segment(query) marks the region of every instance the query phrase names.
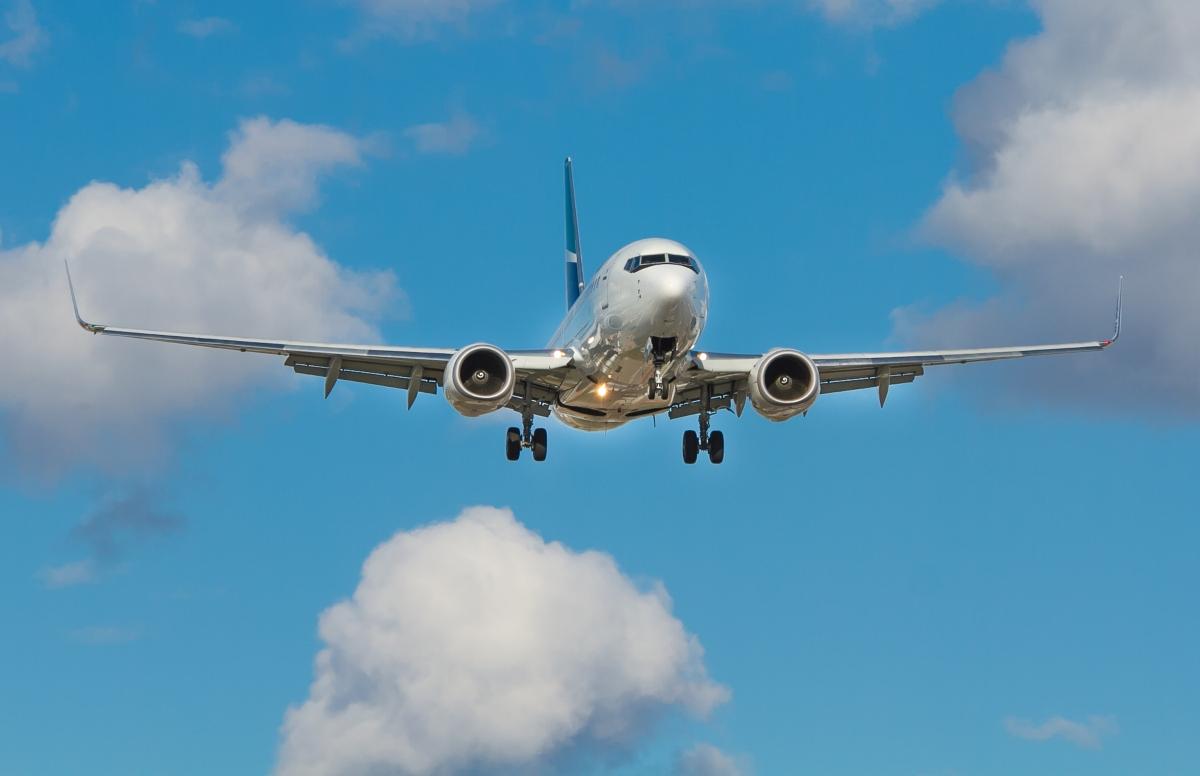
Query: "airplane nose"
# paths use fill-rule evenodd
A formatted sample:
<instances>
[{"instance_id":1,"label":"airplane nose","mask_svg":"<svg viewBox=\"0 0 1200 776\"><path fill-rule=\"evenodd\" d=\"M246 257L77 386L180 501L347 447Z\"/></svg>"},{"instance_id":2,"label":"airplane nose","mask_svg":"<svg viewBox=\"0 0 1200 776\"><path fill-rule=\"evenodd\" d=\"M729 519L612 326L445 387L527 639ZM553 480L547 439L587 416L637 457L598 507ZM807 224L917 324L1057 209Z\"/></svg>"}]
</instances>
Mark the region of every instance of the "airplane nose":
<instances>
[{"instance_id":1,"label":"airplane nose","mask_svg":"<svg viewBox=\"0 0 1200 776\"><path fill-rule=\"evenodd\" d=\"M694 274L689 270L682 270L671 267L665 267L656 273L654 280L656 287L656 294L662 303L671 304L679 303L688 299L692 296L694 282Z\"/></svg>"}]
</instances>

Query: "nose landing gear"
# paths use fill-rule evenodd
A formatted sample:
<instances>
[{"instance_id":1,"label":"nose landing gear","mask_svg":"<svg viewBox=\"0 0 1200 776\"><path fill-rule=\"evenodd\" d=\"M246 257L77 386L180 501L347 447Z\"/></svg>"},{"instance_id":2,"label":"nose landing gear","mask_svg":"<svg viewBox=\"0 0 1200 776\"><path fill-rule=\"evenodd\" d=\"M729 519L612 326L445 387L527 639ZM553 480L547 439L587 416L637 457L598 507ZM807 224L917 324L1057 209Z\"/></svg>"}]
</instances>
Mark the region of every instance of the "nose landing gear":
<instances>
[{"instance_id":1,"label":"nose landing gear","mask_svg":"<svg viewBox=\"0 0 1200 776\"><path fill-rule=\"evenodd\" d=\"M654 375L649 385L648 392L648 398L652 400L656 398L667 398L662 370L667 359L674 357L676 349L677 341L675 337L650 337L650 349L653 360L654 370Z\"/></svg>"}]
</instances>

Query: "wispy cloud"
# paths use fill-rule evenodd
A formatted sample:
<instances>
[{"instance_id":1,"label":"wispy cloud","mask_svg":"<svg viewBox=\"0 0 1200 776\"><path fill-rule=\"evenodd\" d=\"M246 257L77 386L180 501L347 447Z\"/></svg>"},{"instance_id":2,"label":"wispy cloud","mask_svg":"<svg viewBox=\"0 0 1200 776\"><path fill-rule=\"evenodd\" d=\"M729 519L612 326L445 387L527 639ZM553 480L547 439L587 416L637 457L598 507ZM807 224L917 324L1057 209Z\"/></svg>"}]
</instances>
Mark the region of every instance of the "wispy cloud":
<instances>
[{"instance_id":1,"label":"wispy cloud","mask_svg":"<svg viewBox=\"0 0 1200 776\"><path fill-rule=\"evenodd\" d=\"M751 772L748 765L711 744L699 743L680 753L675 766L675 776L748 776Z\"/></svg>"},{"instance_id":2,"label":"wispy cloud","mask_svg":"<svg viewBox=\"0 0 1200 776\"><path fill-rule=\"evenodd\" d=\"M211 16L197 19L187 19L180 21L177 27L178 31L184 34L197 39L204 39L215 35L231 33L237 31L237 25L230 20L222 17Z\"/></svg>"},{"instance_id":3,"label":"wispy cloud","mask_svg":"<svg viewBox=\"0 0 1200 776\"><path fill-rule=\"evenodd\" d=\"M118 559L129 544L179 532L185 524L183 518L162 508L146 491L138 491L114 500L93 512L72 531L73 536L88 546L95 558L102 562L111 562Z\"/></svg>"},{"instance_id":4,"label":"wispy cloud","mask_svg":"<svg viewBox=\"0 0 1200 776\"><path fill-rule=\"evenodd\" d=\"M286 95L290 93L289 87L269 73L253 73L244 78L236 90L243 96L251 98Z\"/></svg>"},{"instance_id":5,"label":"wispy cloud","mask_svg":"<svg viewBox=\"0 0 1200 776\"><path fill-rule=\"evenodd\" d=\"M444 27L463 27L469 18L485 10L502 4L504 0L351 0L359 9L363 18L364 28L360 34L368 37L387 35L410 41L434 38Z\"/></svg>"},{"instance_id":6,"label":"wispy cloud","mask_svg":"<svg viewBox=\"0 0 1200 776\"><path fill-rule=\"evenodd\" d=\"M129 547L182 531L185 524L183 518L163 508L146 491L137 491L129 495L114 499L97 508L72 530L71 537L88 549L88 558L45 568L38 575L47 589L57 589L95 582L100 578L103 572L119 562Z\"/></svg>"},{"instance_id":7,"label":"wispy cloud","mask_svg":"<svg viewBox=\"0 0 1200 776\"><path fill-rule=\"evenodd\" d=\"M417 152L425 154L462 154L471 149L482 136L482 129L476 120L468 114L459 112L453 115L448 121L427 123L411 126L402 133L410 141Z\"/></svg>"},{"instance_id":8,"label":"wispy cloud","mask_svg":"<svg viewBox=\"0 0 1200 776\"><path fill-rule=\"evenodd\" d=\"M1118 729L1115 717L1092 715L1084 721L1077 721L1059 716L1054 716L1039 724L1026 719L1011 717L1006 718L1003 724L1009 734L1022 739L1036 741L1043 741L1060 738L1083 748L1095 749L1100 748L1102 737L1115 734Z\"/></svg>"},{"instance_id":9,"label":"wispy cloud","mask_svg":"<svg viewBox=\"0 0 1200 776\"><path fill-rule=\"evenodd\" d=\"M95 582L97 578L96 562L92 559L88 558L42 569L38 575L44 586L50 589L57 589Z\"/></svg>"},{"instance_id":10,"label":"wispy cloud","mask_svg":"<svg viewBox=\"0 0 1200 776\"><path fill-rule=\"evenodd\" d=\"M14 0L3 16L3 24L12 36L0 41L0 60L17 67L27 67L31 65L34 52L48 44L49 37L45 30L39 25L35 10L30 0Z\"/></svg>"},{"instance_id":11,"label":"wispy cloud","mask_svg":"<svg viewBox=\"0 0 1200 776\"><path fill-rule=\"evenodd\" d=\"M835 23L869 27L895 25L908 20L940 2L940 0L809 0L809 5L818 11L828 20Z\"/></svg>"},{"instance_id":12,"label":"wispy cloud","mask_svg":"<svg viewBox=\"0 0 1200 776\"><path fill-rule=\"evenodd\" d=\"M107 625L99 625L85 627L73 630L69 635L72 640L80 643L95 646L117 645L129 643L135 641L141 637L142 633L140 628L136 628Z\"/></svg>"}]
</instances>

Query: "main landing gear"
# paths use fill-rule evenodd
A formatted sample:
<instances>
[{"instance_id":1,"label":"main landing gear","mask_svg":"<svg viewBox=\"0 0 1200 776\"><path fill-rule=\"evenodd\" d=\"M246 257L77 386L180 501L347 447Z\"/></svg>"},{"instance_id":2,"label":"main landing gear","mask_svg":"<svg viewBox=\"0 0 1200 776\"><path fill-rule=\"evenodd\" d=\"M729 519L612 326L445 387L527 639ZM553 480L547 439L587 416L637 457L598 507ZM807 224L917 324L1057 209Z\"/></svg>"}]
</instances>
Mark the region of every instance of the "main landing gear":
<instances>
[{"instance_id":1,"label":"main landing gear","mask_svg":"<svg viewBox=\"0 0 1200 776\"><path fill-rule=\"evenodd\" d=\"M682 449L684 464L694 464L697 460L699 451L707 451L711 463L716 464L722 463L724 458L724 439L722 431L709 431L711 410L704 410L699 413L699 421L700 429L699 434L692 430L684 431Z\"/></svg>"},{"instance_id":2,"label":"main landing gear","mask_svg":"<svg viewBox=\"0 0 1200 776\"><path fill-rule=\"evenodd\" d=\"M511 426L506 433L506 458L510 461L518 460L523 448L530 448L534 460L540 462L546 460L547 450L547 432L545 428L532 429L532 423L533 417L531 412L523 412L523 430Z\"/></svg>"}]
</instances>

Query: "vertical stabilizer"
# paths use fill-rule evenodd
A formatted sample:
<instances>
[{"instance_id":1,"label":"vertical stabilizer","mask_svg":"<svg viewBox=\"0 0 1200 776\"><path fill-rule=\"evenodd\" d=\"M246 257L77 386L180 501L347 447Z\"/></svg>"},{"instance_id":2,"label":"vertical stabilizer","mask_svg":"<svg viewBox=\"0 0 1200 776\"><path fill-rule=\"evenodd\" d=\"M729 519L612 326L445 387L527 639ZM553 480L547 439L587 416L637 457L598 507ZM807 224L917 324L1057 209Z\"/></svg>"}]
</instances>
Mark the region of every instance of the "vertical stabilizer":
<instances>
[{"instance_id":1,"label":"vertical stabilizer","mask_svg":"<svg viewBox=\"0 0 1200 776\"><path fill-rule=\"evenodd\" d=\"M579 233L571 157L565 159L565 205L566 217L565 270L566 304L568 311L579 297L584 287L584 279Z\"/></svg>"}]
</instances>

